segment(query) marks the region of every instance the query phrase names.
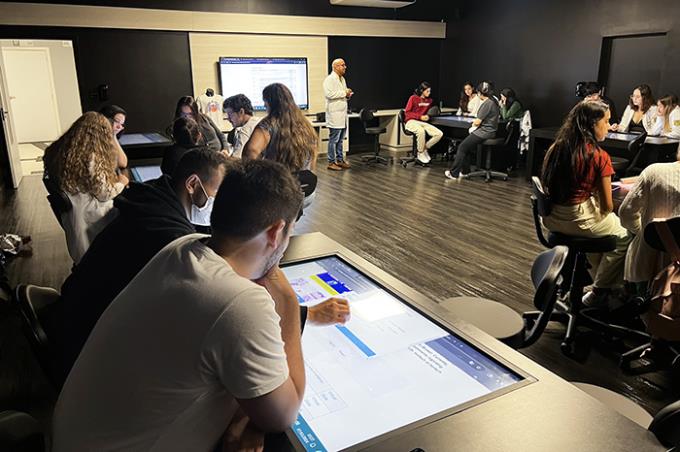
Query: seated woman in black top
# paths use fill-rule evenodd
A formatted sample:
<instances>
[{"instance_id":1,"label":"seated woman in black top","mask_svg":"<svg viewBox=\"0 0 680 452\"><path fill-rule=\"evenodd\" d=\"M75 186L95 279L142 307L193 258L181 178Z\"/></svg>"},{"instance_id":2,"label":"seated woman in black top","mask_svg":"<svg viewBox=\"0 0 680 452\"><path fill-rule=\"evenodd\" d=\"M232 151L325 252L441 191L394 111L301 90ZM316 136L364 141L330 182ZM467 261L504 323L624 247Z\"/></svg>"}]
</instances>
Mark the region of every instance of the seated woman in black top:
<instances>
[{"instance_id":1,"label":"seated woman in black top","mask_svg":"<svg viewBox=\"0 0 680 452\"><path fill-rule=\"evenodd\" d=\"M184 96L178 100L174 118L175 120L181 117L186 117L195 120L199 126L207 147L216 152L223 151L227 152L229 146L226 137L212 120L205 114L199 112L197 103L192 96Z\"/></svg>"},{"instance_id":2,"label":"seated woman in black top","mask_svg":"<svg viewBox=\"0 0 680 452\"><path fill-rule=\"evenodd\" d=\"M478 85L477 89L481 102L476 117L470 130L470 135L462 141L458 149L451 169L444 172L445 176L450 179L464 178L469 172L469 162L470 156L476 152L477 146L487 139L494 138L498 129L499 115L499 107L493 96L493 85L489 82L483 82Z\"/></svg>"},{"instance_id":3,"label":"seated woman in black top","mask_svg":"<svg viewBox=\"0 0 680 452\"><path fill-rule=\"evenodd\" d=\"M200 147L205 147L205 142L198 123L193 119L186 117L180 117L173 122L173 135L175 143L164 152L161 168L162 173L168 175L172 175L176 167L182 156L190 150Z\"/></svg>"}]
</instances>

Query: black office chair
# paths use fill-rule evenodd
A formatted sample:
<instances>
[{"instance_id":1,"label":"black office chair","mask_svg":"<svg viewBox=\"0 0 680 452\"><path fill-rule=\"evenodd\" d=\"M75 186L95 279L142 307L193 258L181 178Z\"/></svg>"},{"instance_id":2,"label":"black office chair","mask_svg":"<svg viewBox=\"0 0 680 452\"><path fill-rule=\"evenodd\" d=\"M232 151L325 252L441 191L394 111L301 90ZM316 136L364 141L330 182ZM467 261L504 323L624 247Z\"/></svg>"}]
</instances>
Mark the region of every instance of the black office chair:
<instances>
[{"instance_id":1,"label":"black office chair","mask_svg":"<svg viewBox=\"0 0 680 452\"><path fill-rule=\"evenodd\" d=\"M485 178L485 182L490 182L494 177L503 179L506 182L509 174L492 170L492 155L495 150L499 150L503 152L507 152L511 146L517 146L519 135L519 123L514 120L509 120L506 125L506 136L489 139L482 142L478 147L478 152L482 152L486 151L485 169L475 171L468 174L467 178L477 177L481 176Z\"/></svg>"},{"instance_id":2,"label":"black office chair","mask_svg":"<svg viewBox=\"0 0 680 452\"><path fill-rule=\"evenodd\" d=\"M54 375L51 364L49 340L42 324L42 318L44 313L48 310L50 306L57 302L60 296L59 292L52 288L29 285L18 285L14 292L13 303L22 320L24 332L37 359L39 364L47 377L55 387L59 387L58 380Z\"/></svg>"},{"instance_id":3,"label":"black office chair","mask_svg":"<svg viewBox=\"0 0 680 452\"><path fill-rule=\"evenodd\" d=\"M417 159L417 138L415 134L410 131L406 129L405 111L402 109L399 113L398 118L400 127L402 133L406 136L412 137L412 145L411 149L406 157L400 157L400 163L405 169L409 163L413 163L417 166L421 166L425 167L429 165L428 163L423 163Z\"/></svg>"},{"instance_id":4,"label":"black office chair","mask_svg":"<svg viewBox=\"0 0 680 452\"><path fill-rule=\"evenodd\" d=\"M365 108L360 111L359 115L364 127L365 134L372 136L374 141L373 146L374 153L371 155L365 155L361 156L361 160L367 163L374 162L387 164L389 160L379 155L380 148L379 137L381 134L386 133L387 129L385 128L371 126L371 124L375 118L371 110Z\"/></svg>"},{"instance_id":5,"label":"black office chair","mask_svg":"<svg viewBox=\"0 0 680 452\"><path fill-rule=\"evenodd\" d=\"M43 452L45 448L44 436L41 430L40 425L34 417L26 413L10 410L0 411L0 449L4 452Z\"/></svg>"},{"instance_id":6,"label":"black office chair","mask_svg":"<svg viewBox=\"0 0 680 452\"><path fill-rule=\"evenodd\" d=\"M563 283L560 289L561 298L556 301L554 317L567 325L561 348L564 354L568 356L575 356L575 343L578 326L586 326L591 329L604 332L612 336L645 339L650 336L640 331L615 324L608 323L599 318L597 314L598 309L585 307L582 303L585 287L593 282L588 271L587 253L602 253L611 251L616 248L616 237L612 235L594 238L577 237L551 231L546 238L543 232L541 218L550 215L552 208L551 202L544 191L539 178L533 175L532 180L532 194L531 198L533 218L538 241L549 249L558 246L566 246L569 250L569 257L562 271Z\"/></svg>"},{"instance_id":7,"label":"black office chair","mask_svg":"<svg viewBox=\"0 0 680 452\"><path fill-rule=\"evenodd\" d=\"M537 341L548 323L552 318L557 297L557 289L561 279L561 272L568 255L568 248L559 246L543 252L536 257L531 269L531 278L535 289L534 298L534 304L538 311L527 312L521 315L502 303L481 298L469 297L456 297L445 300L443 306L456 317L474 325L501 341L514 348L528 347Z\"/></svg>"},{"instance_id":8,"label":"black office chair","mask_svg":"<svg viewBox=\"0 0 680 452\"><path fill-rule=\"evenodd\" d=\"M643 133L628 143L626 155L625 157L619 157L611 156L612 164L613 168L616 172L617 178L635 175L642 171L638 166L644 147L645 141L647 137L647 133Z\"/></svg>"},{"instance_id":9,"label":"black office chair","mask_svg":"<svg viewBox=\"0 0 680 452\"><path fill-rule=\"evenodd\" d=\"M62 220L62 215L70 211L73 207L71 201L68 197L59 187L55 179L51 178L46 172L43 178L43 182L48 192L47 199L54 214L59 224L63 229Z\"/></svg>"},{"instance_id":10,"label":"black office chair","mask_svg":"<svg viewBox=\"0 0 680 452\"><path fill-rule=\"evenodd\" d=\"M680 334L678 321L660 313L661 300L648 300L649 309L646 315L647 319L646 323L651 336L649 341L622 354L620 358L620 366L625 370L632 370L632 364L639 361L639 365L634 368L637 374L647 371L652 371L664 368L669 368L680 375ZM675 217L664 220L655 220L644 227L644 240L651 247L664 253L668 251L661 237L658 229L664 222L676 243L680 243L680 217Z\"/></svg>"}]
</instances>

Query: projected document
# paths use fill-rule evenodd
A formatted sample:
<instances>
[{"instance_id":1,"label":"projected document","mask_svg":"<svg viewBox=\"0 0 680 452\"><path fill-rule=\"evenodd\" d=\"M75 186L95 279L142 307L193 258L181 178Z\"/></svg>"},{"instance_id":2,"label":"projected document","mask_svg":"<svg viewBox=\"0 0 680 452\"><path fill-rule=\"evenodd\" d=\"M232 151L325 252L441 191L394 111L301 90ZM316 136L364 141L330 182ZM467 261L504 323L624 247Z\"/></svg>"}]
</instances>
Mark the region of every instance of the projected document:
<instances>
[{"instance_id":1,"label":"projected document","mask_svg":"<svg viewBox=\"0 0 680 452\"><path fill-rule=\"evenodd\" d=\"M319 327L307 325L302 339L307 381L305 396L294 431L301 444L309 451L341 450L479 397L514 383L521 378L459 338L451 334L414 310L338 257L328 257L283 268L297 295L300 303L309 306L333 296L348 299L351 311L351 320L343 326Z\"/></svg>"}]
</instances>

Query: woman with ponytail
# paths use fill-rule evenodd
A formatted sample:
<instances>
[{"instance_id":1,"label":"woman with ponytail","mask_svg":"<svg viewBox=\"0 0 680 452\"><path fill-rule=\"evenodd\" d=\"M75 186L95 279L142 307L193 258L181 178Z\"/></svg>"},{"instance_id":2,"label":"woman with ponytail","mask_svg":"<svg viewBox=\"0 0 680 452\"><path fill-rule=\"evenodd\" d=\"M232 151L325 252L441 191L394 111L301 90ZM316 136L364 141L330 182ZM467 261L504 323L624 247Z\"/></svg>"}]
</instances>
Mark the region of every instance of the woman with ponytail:
<instances>
[{"instance_id":1,"label":"woman with ponytail","mask_svg":"<svg viewBox=\"0 0 680 452\"><path fill-rule=\"evenodd\" d=\"M550 230L572 236L596 238L611 235L616 236L616 247L613 251L589 256L594 281L593 290L585 295L583 301L585 305L603 304L613 289L623 286L623 278L625 257L631 238L613 211L611 177L614 173L610 156L597 144L605 139L609 126L610 112L607 105L600 101L584 101L574 106L559 131L555 141L546 154L543 165L542 184L553 206L550 214L543 219L544 226Z\"/></svg>"}]
</instances>

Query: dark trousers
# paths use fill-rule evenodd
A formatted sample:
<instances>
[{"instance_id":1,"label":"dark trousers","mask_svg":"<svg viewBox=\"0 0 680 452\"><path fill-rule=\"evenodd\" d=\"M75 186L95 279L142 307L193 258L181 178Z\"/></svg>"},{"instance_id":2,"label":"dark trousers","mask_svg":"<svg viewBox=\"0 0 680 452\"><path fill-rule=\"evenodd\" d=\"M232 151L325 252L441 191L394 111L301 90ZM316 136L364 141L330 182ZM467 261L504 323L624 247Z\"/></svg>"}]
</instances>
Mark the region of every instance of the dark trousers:
<instances>
[{"instance_id":1,"label":"dark trousers","mask_svg":"<svg viewBox=\"0 0 680 452\"><path fill-rule=\"evenodd\" d=\"M471 134L464 139L458 147L456 155L451 169L451 173L454 177L458 177L460 173L467 174L470 172L470 160L471 156L476 154L477 148L485 139L473 134Z\"/></svg>"}]
</instances>

